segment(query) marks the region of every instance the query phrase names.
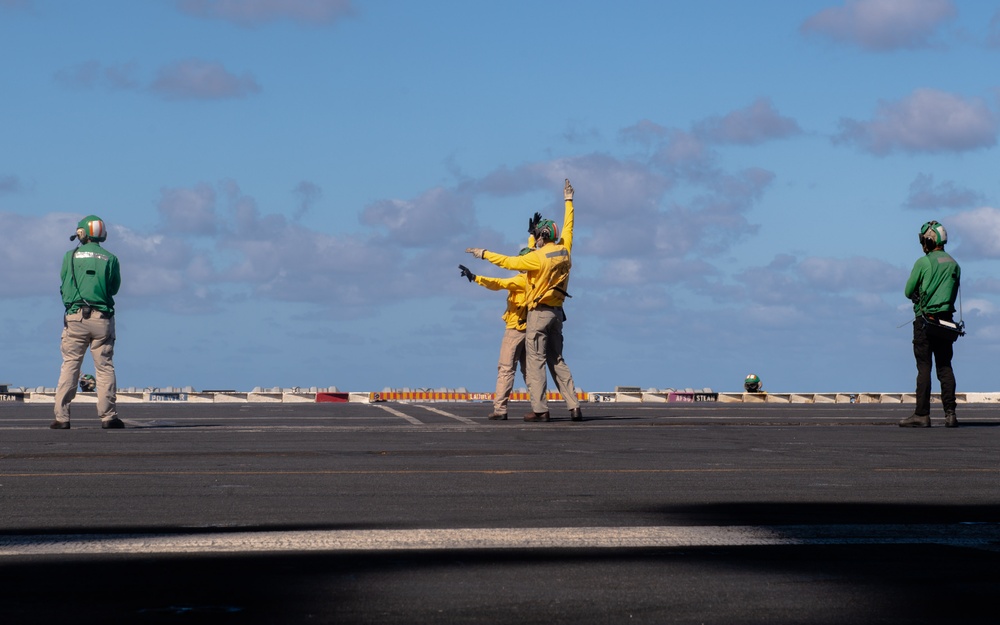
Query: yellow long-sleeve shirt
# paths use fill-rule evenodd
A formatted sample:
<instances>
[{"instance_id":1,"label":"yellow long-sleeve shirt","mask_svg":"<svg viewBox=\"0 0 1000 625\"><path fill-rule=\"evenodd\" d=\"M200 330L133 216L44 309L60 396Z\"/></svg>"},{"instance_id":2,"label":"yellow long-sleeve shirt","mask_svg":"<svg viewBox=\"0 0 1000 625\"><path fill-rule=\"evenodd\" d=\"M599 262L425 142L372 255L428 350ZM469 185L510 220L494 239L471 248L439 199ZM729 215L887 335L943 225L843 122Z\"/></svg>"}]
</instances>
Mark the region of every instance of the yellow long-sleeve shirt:
<instances>
[{"instance_id":1,"label":"yellow long-sleeve shirt","mask_svg":"<svg viewBox=\"0 0 1000 625\"><path fill-rule=\"evenodd\" d=\"M506 309L502 316L507 328L522 331L526 330L525 304L527 292L527 279L523 272L509 278L496 278L484 276L477 276L474 282L490 290L508 290Z\"/></svg>"},{"instance_id":2,"label":"yellow long-sleeve shirt","mask_svg":"<svg viewBox=\"0 0 1000 625\"><path fill-rule=\"evenodd\" d=\"M502 268L525 272L527 276L527 286L526 301L527 309L533 309L540 304L550 306L561 306L565 300L571 266L571 251L573 239L574 219L574 209L572 200L566 200L562 238L559 243L548 243L523 256L507 256L487 251L482 258Z\"/></svg>"}]
</instances>

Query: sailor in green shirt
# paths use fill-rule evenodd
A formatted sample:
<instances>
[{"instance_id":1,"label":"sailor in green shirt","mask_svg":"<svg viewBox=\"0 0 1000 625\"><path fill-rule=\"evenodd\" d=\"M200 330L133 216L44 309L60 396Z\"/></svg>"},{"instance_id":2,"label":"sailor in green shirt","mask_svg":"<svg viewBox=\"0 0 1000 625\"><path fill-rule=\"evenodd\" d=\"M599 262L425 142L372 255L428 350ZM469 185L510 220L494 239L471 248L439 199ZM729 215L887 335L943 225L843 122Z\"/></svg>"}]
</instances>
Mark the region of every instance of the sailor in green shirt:
<instances>
[{"instance_id":1,"label":"sailor in green shirt","mask_svg":"<svg viewBox=\"0 0 1000 625\"><path fill-rule=\"evenodd\" d=\"M61 270L61 293L65 311L61 345L63 360L55 400L55 419L49 427L53 429L70 429L70 405L75 396L83 359L88 347L93 357L96 376L97 410L104 429L123 428L124 424L117 415L116 400L116 376L113 361L115 341L114 298L121 285L120 269L117 257L99 244L108 237L105 222L95 215L89 215L79 222L77 230L70 240L79 239L80 245L65 254Z\"/></svg>"},{"instance_id":2,"label":"sailor in green shirt","mask_svg":"<svg viewBox=\"0 0 1000 625\"><path fill-rule=\"evenodd\" d=\"M900 427L930 427L931 370L933 361L941 387L941 398L945 410L945 427L957 427L956 406L956 382L952 366L953 345L963 329L953 321L954 305L959 291L961 272L960 266L944 249L948 237L943 225L933 220L922 226L919 237L924 253L915 263L903 294L913 302L914 318L913 348L917 367L916 392L916 408L913 415L900 421Z\"/></svg>"}]
</instances>

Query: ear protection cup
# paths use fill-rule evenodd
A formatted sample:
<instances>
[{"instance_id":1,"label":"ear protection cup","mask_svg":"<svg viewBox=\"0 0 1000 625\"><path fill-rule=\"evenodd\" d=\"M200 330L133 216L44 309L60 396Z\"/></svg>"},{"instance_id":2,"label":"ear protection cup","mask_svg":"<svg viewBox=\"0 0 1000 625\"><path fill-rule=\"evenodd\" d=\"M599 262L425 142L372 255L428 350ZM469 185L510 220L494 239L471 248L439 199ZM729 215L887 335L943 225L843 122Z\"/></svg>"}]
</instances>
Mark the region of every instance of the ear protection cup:
<instances>
[{"instance_id":1,"label":"ear protection cup","mask_svg":"<svg viewBox=\"0 0 1000 625\"><path fill-rule=\"evenodd\" d=\"M558 240L558 229L555 223L547 219L542 219L537 225L534 232L534 236L537 241L543 239L554 242Z\"/></svg>"},{"instance_id":2,"label":"ear protection cup","mask_svg":"<svg viewBox=\"0 0 1000 625\"><path fill-rule=\"evenodd\" d=\"M920 233L920 240L922 244L926 240L932 247L947 244L947 233L943 225L936 221L926 222L921 228Z\"/></svg>"},{"instance_id":3,"label":"ear protection cup","mask_svg":"<svg viewBox=\"0 0 1000 625\"><path fill-rule=\"evenodd\" d=\"M87 235L87 234L86 230L82 228L78 228L76 231L76 236L80 241L84 241L86 239Z\"/></svg>"}]
</instances>

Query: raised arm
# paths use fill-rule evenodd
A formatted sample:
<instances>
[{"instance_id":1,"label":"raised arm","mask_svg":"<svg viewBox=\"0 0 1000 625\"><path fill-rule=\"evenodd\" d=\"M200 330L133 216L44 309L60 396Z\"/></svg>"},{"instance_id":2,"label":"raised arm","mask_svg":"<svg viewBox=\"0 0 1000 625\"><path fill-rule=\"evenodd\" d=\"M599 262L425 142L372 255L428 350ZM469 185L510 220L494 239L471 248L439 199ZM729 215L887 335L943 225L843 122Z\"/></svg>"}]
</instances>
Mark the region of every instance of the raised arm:
<instances>
[{"instance_id":1,"label":"raised arm","mask_svg":"<svg viewBox=\"0 0 1000 625\"><path fill-rule=\"evenodd\" d=\"M563 243L568 250L572 251L572 247L574 223L574 207L573 203L574 189L567 178L564 187L564 218L562 239Z\"/></svg>"}]
</instances>

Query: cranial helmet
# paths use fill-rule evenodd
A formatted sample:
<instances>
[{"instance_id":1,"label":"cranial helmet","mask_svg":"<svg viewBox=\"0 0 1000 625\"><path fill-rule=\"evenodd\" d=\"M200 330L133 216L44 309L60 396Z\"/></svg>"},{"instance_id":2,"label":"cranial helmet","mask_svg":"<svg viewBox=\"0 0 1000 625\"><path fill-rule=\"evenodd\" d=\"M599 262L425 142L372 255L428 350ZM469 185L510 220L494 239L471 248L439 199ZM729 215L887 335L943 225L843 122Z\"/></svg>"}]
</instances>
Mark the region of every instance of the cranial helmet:
<instances>
[{"instance_id":1,"label":"cranial helmet","mask_svg":"<svg viewBox=\"0 0 1000 625\"><path fill-rule=\"evenodd\" d=\"M105 224L101 218L95 215L89 215L81 220L78 224L75 238L79 238L83 243L88 240L98 242L102 242L106 240L107 236L107 232Z\"/></svg>"},{"instance_id":2,"label":"cranial helmet","mask_svg":"<svg viewBox=\"0 0 1000 625\"><path fill-rule=\"evenodd\" d=\"M919 237L922 244L926 241L932 247L942 246L947 243L947 232L943 225L936 221L928 221L921 228Z\"/></svg>"},{"instance_id":3,"label":"cranial helmet","mask_svg":"<svg viewBox=\"0 0 1000 625\"><path fill-rule=\"evenodd\" d=\"M760 379L755 373L751 373L746 376L745 380L745 384L760 384Z\"/></svg>"},{"instance_id":4,"label":"cranial helmet","mask_svg":"<svg viewBox=\"0 0 1000 625\"><path fill-rule=\"evenodd\" d=\"M80 390L86 392L93 392L96 388L96 380L94 376L90 374L85 374L81 376L79 382Z\"/></svg>"},{"instance_id":5,"label":"cranial helmet","mask_svg":"<svg viewBox=\"0 0 1000 625\"><path fill-rule=\"evenodd\" d=\"M543 240L553 242L558 240L558 230L556 225L553 221L546 219L542 219L537 224L535 228L534 235L536 240Z\"/></svg>"}]
</instances>

